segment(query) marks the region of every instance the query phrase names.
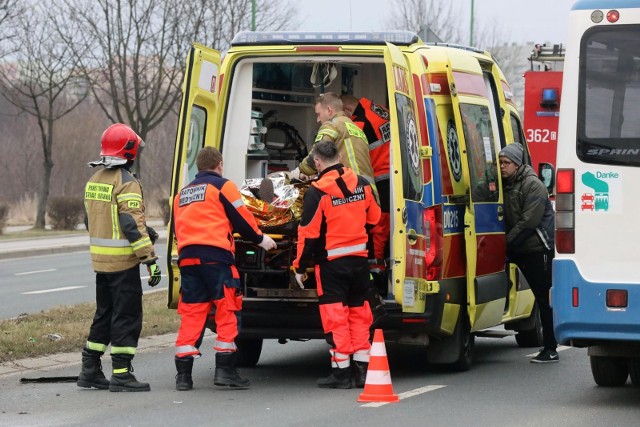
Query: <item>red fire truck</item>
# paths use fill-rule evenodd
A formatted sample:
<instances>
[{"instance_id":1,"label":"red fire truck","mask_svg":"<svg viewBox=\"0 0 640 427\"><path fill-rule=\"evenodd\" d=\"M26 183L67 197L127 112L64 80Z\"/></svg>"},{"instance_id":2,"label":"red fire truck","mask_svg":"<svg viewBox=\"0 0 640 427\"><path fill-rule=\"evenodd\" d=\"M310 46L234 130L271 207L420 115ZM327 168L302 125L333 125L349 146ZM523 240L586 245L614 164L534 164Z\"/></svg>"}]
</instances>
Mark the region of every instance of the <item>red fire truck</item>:
<instances>
[{"instance_id":1,"label":"red fire truck","mask_svg":"<svg viewBox=\"0 0 640 427\"><path fill-rule=\"evenodd\" d=\"M525 82L524 109L524 128L534 170L538 171L538 166L541 162L552 164L555 168L561 94L562 88L562 72L564 60L564 47L560 44L549 45L543 44L536 44L529 57L531 68L524 74Z\"/></svg>"}]
</instances>

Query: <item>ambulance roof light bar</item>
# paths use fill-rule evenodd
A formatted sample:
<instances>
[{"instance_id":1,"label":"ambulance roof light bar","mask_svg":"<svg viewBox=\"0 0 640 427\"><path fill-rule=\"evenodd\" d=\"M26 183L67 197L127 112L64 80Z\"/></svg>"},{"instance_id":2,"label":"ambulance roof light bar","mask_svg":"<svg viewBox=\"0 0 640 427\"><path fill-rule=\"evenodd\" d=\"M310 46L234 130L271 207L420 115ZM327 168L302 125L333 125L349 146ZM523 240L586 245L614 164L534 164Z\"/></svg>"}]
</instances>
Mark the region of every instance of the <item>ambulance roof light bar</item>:
<instances>
[{"instance_id":1,"label":"ambulance roof light bar","mask_svg":"<svg viewBox=\"0 0 640 427\"><path fill-rule=\"evenodd\" d=\"M260 32L242 31L235 36L231 42L231 46L264 45L288 45L293 44L300 45L323 44L338 45L347 44L370 45L381 45L387 42L407 46L421 41L418 35L409 31L360 32L306 32L292 31Z\"/></svg>"}]
</instances>

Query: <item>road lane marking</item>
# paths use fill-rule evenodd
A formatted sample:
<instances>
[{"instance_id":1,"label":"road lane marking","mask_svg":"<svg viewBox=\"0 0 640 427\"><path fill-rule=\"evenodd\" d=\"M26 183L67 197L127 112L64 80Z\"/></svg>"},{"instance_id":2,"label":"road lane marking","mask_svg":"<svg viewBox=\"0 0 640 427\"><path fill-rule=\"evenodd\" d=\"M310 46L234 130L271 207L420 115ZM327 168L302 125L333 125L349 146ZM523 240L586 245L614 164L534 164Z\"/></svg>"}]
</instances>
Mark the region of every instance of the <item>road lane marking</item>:
<instances>
[{"instance_id":1,"label":"road lane marking","mask_svg":"<svg viewBox=\"0 0 640 427\"><path fill-rule=\"evenodd\" d=\"M46 270L28 271L29 272L15 273L14 275L18 276L23 275L35 274L40 273L55 271L57 271L57 269L44 269Z\"/></svg>"},{"instance_id":2,"label":"road lane marking","mask_svg":"<svg viewBox=\"0 0 640 427\"><path fill-rule=\"evenodd\" d=\"M446 385L429 385L405 392L397 394L400 400L401 400L419 395L428 392L432 391L446 387ZM361 407L371 407L376 408L390 403L392 402L372 402L361 405Z\"/></svg>"},{"instance_id":3,"label":"road lane marking","mask_svg":"<svg viewBox=\"0 0 640 427\"><path fill-rule=\"evenodd\" d=\"M69 286L67 287L57 288L44 290L36 291L22 292L24 293L20 293L24 295L35 294L40 294L52 292L57 292L71 290L75 289L84 288L88 286Z\"/></svg>"},{"instance_id":4,"label":"road lane marking","mask_svg":"<svg viewBox=\"0 0 640 427\"><path fill-rule=\"evenodd\" d=\"M567 350L573 347L567 346L559 345L556 350L559 352ZM538 355L540 351L530 354L524 356L526 357L534 357Z\"/></svg>"}]
</instances>

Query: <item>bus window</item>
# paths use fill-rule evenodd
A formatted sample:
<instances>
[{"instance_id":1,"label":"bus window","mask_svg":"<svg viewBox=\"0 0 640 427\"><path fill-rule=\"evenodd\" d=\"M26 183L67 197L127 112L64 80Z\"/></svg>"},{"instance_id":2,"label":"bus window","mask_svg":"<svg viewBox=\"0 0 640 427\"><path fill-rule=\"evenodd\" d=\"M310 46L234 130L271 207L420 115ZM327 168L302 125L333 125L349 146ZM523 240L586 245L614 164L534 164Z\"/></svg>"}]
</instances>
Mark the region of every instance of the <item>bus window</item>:
<instances>
[{"instance_id":1,"label":"bus window","mask_svg":"<svg viewBox=\"0 0 640 427\"><path fill-rule=\"evenodd\" d=\"M637 46L637 41L640 37L640 25L629 25L624 29L617 27L595 27L585 33L580 46L580 67L581 71L579 83L577 144L578 157L584 162L591 163L629 165L640 166L640 119L640 51Z\"/></svg>"}]
</instances>

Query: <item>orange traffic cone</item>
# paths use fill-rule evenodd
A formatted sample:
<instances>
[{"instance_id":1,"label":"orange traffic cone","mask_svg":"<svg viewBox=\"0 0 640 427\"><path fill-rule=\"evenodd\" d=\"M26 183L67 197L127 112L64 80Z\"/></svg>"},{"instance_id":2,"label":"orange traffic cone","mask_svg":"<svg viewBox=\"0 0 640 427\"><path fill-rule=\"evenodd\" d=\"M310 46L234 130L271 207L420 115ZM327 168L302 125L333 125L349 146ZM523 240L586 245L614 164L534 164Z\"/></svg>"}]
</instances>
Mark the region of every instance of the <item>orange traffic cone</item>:
<instances>
[{"instance_id":1,"label":"orange traffic cone","mask_svg":"<svg viewBox=\"0 0 640 427\"><path fill-rule=\"evenodd\" d=\"M367 372L364 390L360 395L358 399L359 402L399 402L399 396L394 393L392 385L382 329L376 329L375 332L370 354L370 360Z\"/></svg>"}]
</instances>

